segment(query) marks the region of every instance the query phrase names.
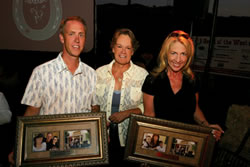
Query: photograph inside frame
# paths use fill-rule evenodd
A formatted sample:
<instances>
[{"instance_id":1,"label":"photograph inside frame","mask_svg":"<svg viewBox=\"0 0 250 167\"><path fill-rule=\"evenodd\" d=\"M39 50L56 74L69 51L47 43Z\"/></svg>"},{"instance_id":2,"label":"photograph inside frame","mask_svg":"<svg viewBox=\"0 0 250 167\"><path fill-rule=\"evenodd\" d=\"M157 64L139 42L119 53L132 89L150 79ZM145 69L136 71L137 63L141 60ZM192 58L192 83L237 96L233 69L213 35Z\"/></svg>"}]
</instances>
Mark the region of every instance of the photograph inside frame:
<instances>
[{"instance_id":1,"label":"photograph inside frame","mask_svg":"<svg viewBox=\"0 0 250 167\"><path fill-rule=\"evenodd\" d=\"M174 155L178 155L186 157L194 157L197 147L197 142L186 140L178 138L173 138L172 141L170 152L171 153ZM159 135L159 134L148 133L144 133L143 141L142 144L142 148L145 149L153 150L157 152L161 152L164 153L166 152L166 148L168 144L168 136Z\"/></svg>"},{"instance_id":2,"label":"photograph inside frame","mask_svg":"<svg viewBox=\"0 0 250 167\"><path fill-rule=\"evenodd\" d=\"M59 165L74 165L75 163L83 165L94 164L108 164L107 136L106 123L106 117L105 113L83 113L79 114L48 115L44 116L20 117L19 116L17 126L17 135L14 156L17 162L16 166L24 166Z\"/></svg>"},{"instance_id":3,"label":"photograph inside frame","mask_svg":"<svg viewBox=\"0 0 250 167\"><path fill-rule=\"evenodd\" d=\"M63 157L72 158L82 156L98 156L100 153L98 145L99 145L98 136L98 121L84 121L80 123L78 122L70 122L54 124L50 125L51 124L46 124L42 126L37 126L39 127L34 126L26 127L26 139L25 150L26 154L25 155L24 160L29 160L44 159L44 160L61 158Z\"/></svg>"},{"instance_id":4,"label":"photograph inside frame","mask_svg":"<svg viewBox=\"0 0 250 167\"><path fill-rule=\"evenodd\" d=\"M199 126L186 124L170 121L149 117L137 115L133 115L131 118L129 128L129 133L127 143L130 147L126 147L125 159L131 161L137 161L138 163L145 162L149 164L157 165L162 166L170 165L175 167L190 166L198 167L203 166L209 166L211 159L215 141L211 135L211 128L204 128Z\"/></svg>"},{"instance_id":5,"label":"photograph inside frame","mask_svg":"<svg viewBox=\"0 0 250 167\"><path fill-rule=\"evenodd\" d=\"M55 131L57 132L50 132L40 133L42 132L33 133L32 152L52 151L59 150L59 145L60 135L59 131Z\"/></svg>"},{"instance_id":6,"label":"photograph inside frame","mask_svg":"<svg viewBox=\"0 0 250 167\"><path fill-rule=\"evenodd\" d=\"M63 149L60 149L60 131L51 132L49 131L47 132L39 132L33 133L32 152L52 151L58 151ZM82 129L80 130L68 130L64 131L63 141L64 149L62 150L77 149L82 149L91 147L91 130L89 129Z\"/></svg>"}]
</instances>

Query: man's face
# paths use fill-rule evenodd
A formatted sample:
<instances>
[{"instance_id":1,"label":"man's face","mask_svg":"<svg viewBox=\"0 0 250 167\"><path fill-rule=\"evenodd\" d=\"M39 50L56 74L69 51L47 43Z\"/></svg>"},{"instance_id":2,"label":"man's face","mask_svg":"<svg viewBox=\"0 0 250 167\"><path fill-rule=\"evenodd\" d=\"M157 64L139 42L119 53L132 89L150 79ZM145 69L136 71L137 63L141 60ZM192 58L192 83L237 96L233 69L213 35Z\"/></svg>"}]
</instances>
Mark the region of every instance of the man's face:
<instances>
[{"instance_id":1,"label":"man's face","mask_svg":"<svg viewBox=\"0 0 250 167\"><path fill-rule=\"evenodd\" d=\"M63 36L62 34L59 35L61 43L63 44L63 55L67 55L75 57L79 57L79 56L83 50L85 45L85 41L86 37L85 36L85 31L84 26L81 22L74 20L72 20L67 22L64 28L64 32Z\"/></svg>"},{"instance_id":2,"label":"man's face","mask_svg":"<svg viewBox=\"0 0 250 167\"><path fill-rule=\"evenodd\" d=\"M52 138L52 134L50 133L48 134L47 135L47 141L50 141Z\"/></svg>"}]
</instances>

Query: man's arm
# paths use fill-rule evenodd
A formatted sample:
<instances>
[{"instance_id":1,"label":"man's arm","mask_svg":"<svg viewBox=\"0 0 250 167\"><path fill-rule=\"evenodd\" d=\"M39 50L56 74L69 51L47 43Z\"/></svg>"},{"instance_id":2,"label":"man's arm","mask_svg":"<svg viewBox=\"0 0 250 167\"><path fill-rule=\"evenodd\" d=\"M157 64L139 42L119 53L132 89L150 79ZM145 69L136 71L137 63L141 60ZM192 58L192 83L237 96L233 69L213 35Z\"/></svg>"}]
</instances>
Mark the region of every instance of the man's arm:
<instances>
[{"instance_id":1,"label":"man's arm","mask_svg":"<svg viewBox=\"0 0 250 167\"><path fill-rule=\"evenodd\" d=\"M40 108L37 108L32 106L28 106L26 109L25 114L24 112L24 116L32 116L39 115L40 111Z\"/></svg>"},{"instance_id":2,"label":"man's arm","mask_svg":"<svg viewBox=\"0 0 250 167\"><path fill-rule=\"evenodd\" d=\"M27 106L26 110L24 114L24 116L32 116L39 115L40 109L40 108L33 107L31 106ZM15 163L13 155L13 151L11 152L10 152L8 156L8 160L11 165L10 166L14 165Z\"/></svg>"}]
</instances>

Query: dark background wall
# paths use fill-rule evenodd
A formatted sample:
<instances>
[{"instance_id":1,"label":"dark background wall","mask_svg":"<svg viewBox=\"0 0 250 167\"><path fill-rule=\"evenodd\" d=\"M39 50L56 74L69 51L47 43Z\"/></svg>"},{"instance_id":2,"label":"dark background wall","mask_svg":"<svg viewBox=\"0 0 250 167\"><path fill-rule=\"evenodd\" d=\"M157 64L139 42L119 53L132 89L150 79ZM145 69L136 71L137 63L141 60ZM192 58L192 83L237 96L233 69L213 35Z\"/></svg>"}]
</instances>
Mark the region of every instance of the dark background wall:
<instances>
[{"instance_id":1,"label":"dark background wall","mask_svg":"<svg viewBox=\"0 0 250 167\"><path fill-rule=\"evenodd\" d=\"M174 7L147 7L140 5L131 5L123 6L112 4L106 4L97 7L97 48L96 52L97 60L97 67L110 62L111 58L109 54L110 49L109 46L112 36L112 35L116 28L127 27L133 30L141 45L139 49L135 54L133 58L135 60L145 51L152 53L156 58L157 56L163 41L170 32L177 29L180 29L192 34L194 36L210 36L212 30L213 16L212 14L208 14L201 4L187 3L191 1L175 1L177 2ZM249 105L250 88L248 87L249 83L249 79L232 76L218 75L210 74L205 76L203 71L196 74L200 77L202 83L201 92L201 105L209 121L215 123L220 123L223 127L225 121L228 108L231 104L242 104ZM247 31L250 27L250 17L217 17L216 23L215 36L224 37L249 37L250 33Z\"/></svg>"}]
</instances>

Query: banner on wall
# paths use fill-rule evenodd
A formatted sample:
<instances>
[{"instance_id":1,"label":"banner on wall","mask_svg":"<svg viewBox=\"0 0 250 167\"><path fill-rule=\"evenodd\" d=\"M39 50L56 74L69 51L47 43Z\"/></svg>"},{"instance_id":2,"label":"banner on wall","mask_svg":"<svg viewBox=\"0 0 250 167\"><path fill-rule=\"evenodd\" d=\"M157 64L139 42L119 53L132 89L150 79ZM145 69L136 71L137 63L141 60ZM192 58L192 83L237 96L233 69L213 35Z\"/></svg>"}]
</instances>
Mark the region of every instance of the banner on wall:
<instances>
[{"instance_id":1,"label":"banner on wall","mask_svg":"<svg viewBox=\"0 0 250 167\"><path fill-rule=\"evenodd\" d=\"M62 50L62 45L59 40L59 35L58 30L62 19L69 16L80 16L86 21L87 27L87 34L85 48L85 52L89 51L93 48L94 44L94 0L76 0L72 1L66 0L0 0L0 9L1 13L0 18L2 23L0 27L1 32L0 49L15 50L21 50L44 51L55 51L57 52Z\"/></svg>"},{"instance_id":2,"label":"banner on wall","mask_svg":"<svg viewBox=\"0 0 250 167\"><path fill-rule=\"evenodd\" d=\"M209 73L234 76L237 77L250 78L250 38L236 37L216 37L214 47L213 54L211 58L211 62L209 68ZM209 37L201 36L193 37L195 45L195 56L193 64L193 71L204 71L205 65L207 60L209 43Z\"/></svg>"}]
</instances>

